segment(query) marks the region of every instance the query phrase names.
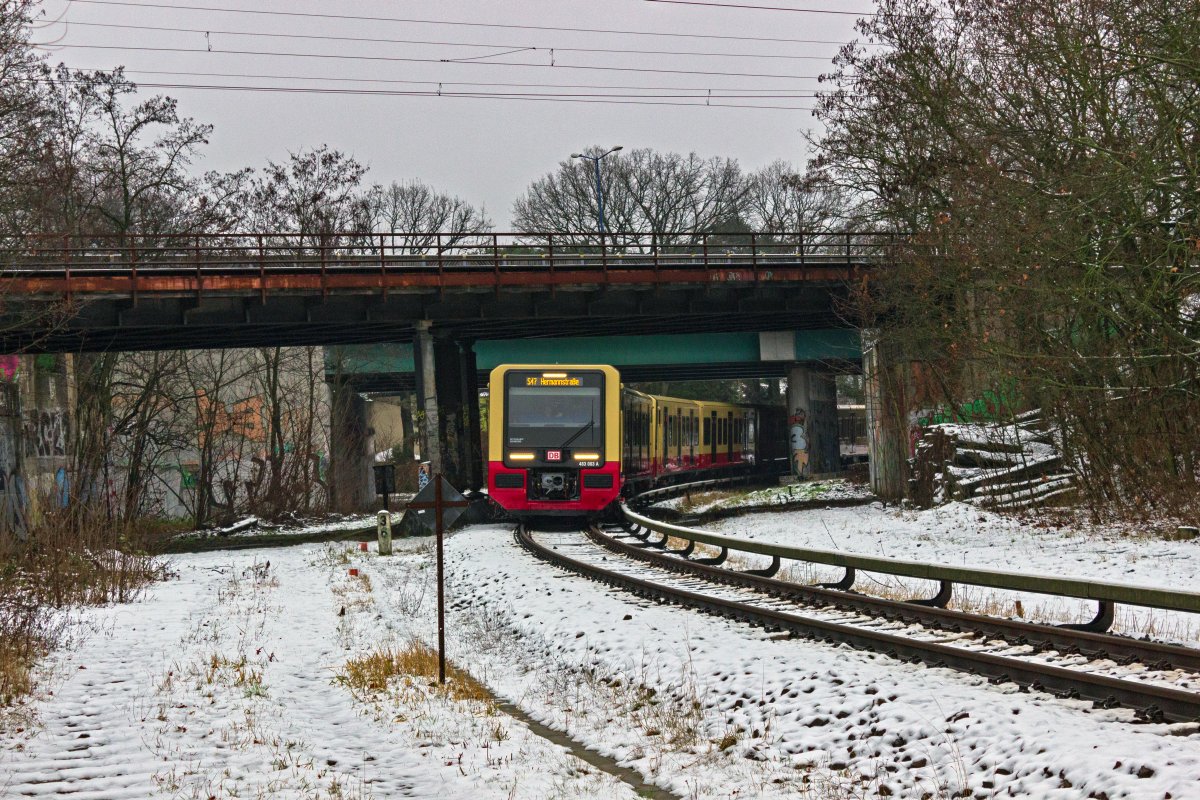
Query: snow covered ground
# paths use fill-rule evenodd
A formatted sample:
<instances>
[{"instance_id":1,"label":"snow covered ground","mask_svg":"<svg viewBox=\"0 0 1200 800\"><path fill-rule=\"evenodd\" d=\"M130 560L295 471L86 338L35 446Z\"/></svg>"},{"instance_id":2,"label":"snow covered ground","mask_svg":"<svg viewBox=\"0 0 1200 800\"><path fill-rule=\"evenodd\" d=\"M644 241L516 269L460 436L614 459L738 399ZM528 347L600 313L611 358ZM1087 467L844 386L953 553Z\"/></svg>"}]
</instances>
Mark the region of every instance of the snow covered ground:
<instances>
[{"instance_id":1,"label":"snow covered ground","mask_svg":"<svg viewBox=\"0 0 1200 800\"><path fill-rule=\"evenodd\" d=\"M679 608L646 602L544 565L515 545L506 526L476 526L447 539L449 652L455 662L534 718L635 769L682 798L952 797L1110 798L1188 798L1200 784L1200 727L1133 723L1129 712L1110 711L841 647L785 637ZM7 797L477 797L635 797L632 789L573 757L485 702L448 700L417 679L371 699L353 695L335 679L349 658L416 636L434 643L435 590L429 540L401 540L397 556L381 557L337 544L175 557L177 576L134 605L87 612L89 639L61 657L30 731L0 733L0 796ZM979 554L1043 553L1050 564L1055 547L1036 548L1036 535L1007 528L995 550L954 509L938 519L866 508L831 511L785 515L790 528L809 527L815 545L828 527L844 549L895 546L896 556L959 552L935 533L958 528ZM768 525L771 514L722 523ZM890 524L908 531L880 544Z\"/></svg>"}]
</instances>

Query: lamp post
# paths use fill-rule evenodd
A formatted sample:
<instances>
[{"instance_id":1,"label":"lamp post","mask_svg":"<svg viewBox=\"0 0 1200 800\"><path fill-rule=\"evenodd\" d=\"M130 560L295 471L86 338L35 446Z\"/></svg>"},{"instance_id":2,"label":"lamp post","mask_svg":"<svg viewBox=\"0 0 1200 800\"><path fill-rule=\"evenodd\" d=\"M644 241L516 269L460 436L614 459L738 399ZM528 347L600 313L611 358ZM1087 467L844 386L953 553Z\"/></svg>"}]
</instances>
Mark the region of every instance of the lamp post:
<instances>
[{"instance_id":1,"label":"lamp post","mask_svg":"<svg viewBox=\"0 0 1200 800\"><path fill-rule=\"evenodd\" d=\"M604 215L604 205L600 169L600 161L607 156L622 150L623 146L616 146L597 156L593 156L580 153L572 153L571 158L587 159L594 163L596 193L598 210L598 228L602 243L606 229Z\"/></svg>"}]
</instances>

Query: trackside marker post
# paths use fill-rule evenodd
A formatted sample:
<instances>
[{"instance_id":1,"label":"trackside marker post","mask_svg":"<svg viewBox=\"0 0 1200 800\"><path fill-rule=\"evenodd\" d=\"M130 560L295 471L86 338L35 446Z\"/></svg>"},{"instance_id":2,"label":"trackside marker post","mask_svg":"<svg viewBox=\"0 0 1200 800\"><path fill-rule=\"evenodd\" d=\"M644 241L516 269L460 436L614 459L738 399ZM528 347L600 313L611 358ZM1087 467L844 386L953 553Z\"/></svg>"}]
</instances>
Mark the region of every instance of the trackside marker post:
<instances>
[{"instance_id":1,"label":"trackside marker post","mask_svg":"<svg viewBox=\"0 0 1200 800\"><path fill-rule=\"evenodd\" d=\"M436 548L438 591L438 631L439 685L445 685L445 616L444 579L444 529L452 525L465 510L470 502L437 472L408 505L415 513L418 522L428 528L432 527L436 536Z\"/></svg>"},{"instance_id":2,"label":"trackside marker post","mask_svg":"<svg viewBox=\"0 0 1200 800\"><path fill-rule=\"evenodd\" d=\"M374 473L376 493L383 497L383 510L379 511L377 517L377 538L379 555L390 555L392 551L392 535L390 519L389 498L391 494L395 492L395 464L380 464L374 466Z\"/></svg>"},{"instance_id":3,"label":"trackside marker post","mask_svg":"<svg viewBox=\"0 0 1200 800\"><path fill-rule=\"evenodd\" d=\"M378 555L391 555L392 551L392 534L390 512L386 510L382 510L377 513L377 531ZM362 549L367 549L364 541Z\"/></svg>"}]
</instances>

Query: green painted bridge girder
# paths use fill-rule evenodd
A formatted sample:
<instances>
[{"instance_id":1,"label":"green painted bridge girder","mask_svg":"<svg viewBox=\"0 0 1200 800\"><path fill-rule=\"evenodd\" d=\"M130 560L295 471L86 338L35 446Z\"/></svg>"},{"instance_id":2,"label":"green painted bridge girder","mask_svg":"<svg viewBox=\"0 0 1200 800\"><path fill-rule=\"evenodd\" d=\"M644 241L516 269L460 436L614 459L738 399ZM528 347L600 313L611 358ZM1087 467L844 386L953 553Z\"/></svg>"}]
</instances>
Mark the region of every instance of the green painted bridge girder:
<instances>
[{"instance_id":1,"label":"green painted bridge girder","mask_svg":"<svg viewBox=\"0 0 1200 800\"><path fill-rule=\"evenodd\" d=\"M614 337L570 337L537 339L481 340L474 343L478 369L488 370L505 363L591 363L632 366L747 363L763 361L860 361L862 354L860 331L849 329L828 329L787 332L758 333L754 332L642 335ZM413 345L405 343L354 345L326 349L326 368L328 372L338 371L336 361L340 352L340 372L347 375L413 373L415 369Z\"/></svg>"}]
</instances>

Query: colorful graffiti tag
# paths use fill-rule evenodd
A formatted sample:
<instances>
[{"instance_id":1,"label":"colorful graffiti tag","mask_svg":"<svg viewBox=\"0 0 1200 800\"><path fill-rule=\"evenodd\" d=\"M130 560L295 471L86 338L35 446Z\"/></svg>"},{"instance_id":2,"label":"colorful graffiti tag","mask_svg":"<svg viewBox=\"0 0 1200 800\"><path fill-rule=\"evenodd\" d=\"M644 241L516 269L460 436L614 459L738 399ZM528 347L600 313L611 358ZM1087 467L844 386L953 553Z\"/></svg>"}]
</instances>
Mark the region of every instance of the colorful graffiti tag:
<instances>
[{"instance_id":1,"label":"colorful graffiti tag","mask_svg":"<svg viewBox=\"0 0 1200 800\"><path fill-rule=\"evenodd\" d=\"M809 438L807 428L807 411L802 408L797 408L789 418L792 474L798 479L806 478L809 473Z\"/></svg>"},{"instance_id":2,"label":"colorful graffiti tag","mask_svg":"<svg viewBox=\"0 0 1200 800\"><path fill-rule=\"evenodd\" d=\"M26 455L42 457L66 456L68 429L68 421L66 412L62 410L30 411L24 415L23 428Z\"/></svg>"},{"instance_id":3,"label":"colorful graffiti tag","mask_svg":"<svg viewBox=\"0 0 1200 800\"><path fill-rule=\"evenodd\" d=\"M922 427L938 424L980 422L997 422L1009 417L1018 406L1018 401L1015 383L995 391L987 390L978 398L961 404L956 408L944 406L917 412L915 423Z\"/></svg>"}]
</instances>

